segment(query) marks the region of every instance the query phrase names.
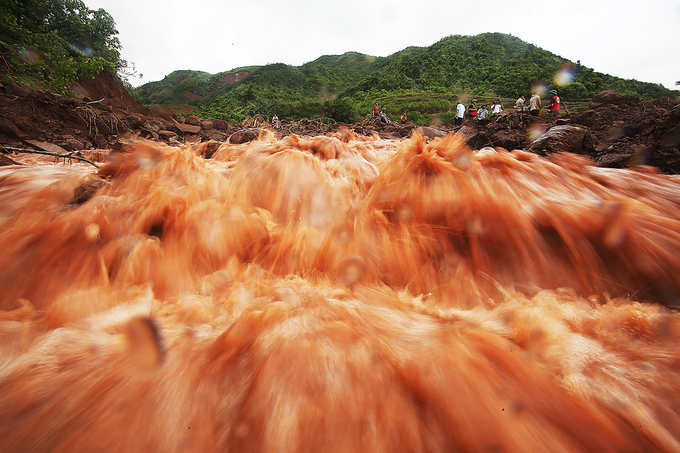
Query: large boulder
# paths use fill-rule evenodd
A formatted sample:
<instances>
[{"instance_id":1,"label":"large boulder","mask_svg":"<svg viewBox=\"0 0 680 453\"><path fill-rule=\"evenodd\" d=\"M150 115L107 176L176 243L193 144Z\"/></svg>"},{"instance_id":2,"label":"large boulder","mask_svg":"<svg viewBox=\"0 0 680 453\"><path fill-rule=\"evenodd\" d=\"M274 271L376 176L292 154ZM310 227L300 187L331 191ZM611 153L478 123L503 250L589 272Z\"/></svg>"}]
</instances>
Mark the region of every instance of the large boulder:
<instances>
[{"instance_id":1,"label":"large boulder","mask_svg":"<svg viewBox=\"0 0 680 453\"><path fill-rule=\"evenodd\" d=\"M232 144L240 144L249 142L255 140L259 137L259 130L254 128L247 129L241 129L235 132L229 137L228 142Z\"/></svg>"},{"instance_id":2,"label":"large boulder","mask_svg":"<svg viewBox=\"0 0 680 453\"><path fill-rule=\"evenodd\" d=\"M226 121L219 119L218 119L211 121L213 122L213 126L214 128L222 131L226 131L229 127L229 123Z\"/></svg>"},{"instance_id":3,"label":"large boulder","mask_svg":"<svg viewBox=\"0 0 680 453\"><path fill-rule=\"evenodd\" d=\"M201 131L201 127L200 126L183 123L176 123L175 126L178 130L185 134L197 134Z\"/></svg>"},{"instance_id":4,"label":"large boulder","mask_svg":"<svg viewBox=\"0 0 680 453\"><path fill-rule=\"evenodd\" d=\"M475 143L479 133L478 129L471 123L466 122L460 127L456 133L456 135L460 136L464 139L465 143L474 148L476 147L474 143Z\"/></svg>"},{"instance_id":5,"label":"large boulder","mask_svg":"<svg viewBox=\"0 0 680 453\"><path fill-rule=\"evenodd\" d=\"M536 118L528 115L523 115L515 111L507 111L483 120L473 119L467 119L457 131L456 134L462 137L467 145L474 149L478 150L485 147L498 148L498 147L510 150L517 149L523 149L530 144L526 132L532 124L541 127L545 126L545 120Z\"/></svg>"},{"instance_id":6,"label":"large boulder","mask_svg":"<svg viewBox=\"0 0 680 453\"><path fill-rule=\"evenodd\" d=\"M201 127L201 119L199 118L195 115L190 115L185 118L185 123L190 125L197 126Z\"/></svg>"},{"instance_id":7,"label":"large boulder","mask_svg":"<svg viewBox=\"0 0 680 453\"><path fill-rule=\"evenodd\" d=\"M561 125L553 127L539 137L529 146L528 150L537 154L542 155L565 152L580 154L590 154L593 150L593 140L589 130L587 128L568 125Z\"/></svg>"},{"instance_id":8,"label":"large boulder","mask_svg":"<svg viewBox=\"0 0 680 453\"><path fill-rule=\"evenodd\" d=\"M426 126L422 126L416 130L424 137L429 140L444 137L449 132L443 130L432 127Z\"/></svg>"},{"instance_id":9,"label":"large boulder","mask_svg":"<svg viewBox=\"0 0 680 453\"><path fill-rule=\"evenodd\" d=\"M214 130L210 130L203 134L203 137L209 140L217 141L218 142L222 142L227 141L228 137L226 133L216 130L212 129Z\"/></svg>"}]
</instances>

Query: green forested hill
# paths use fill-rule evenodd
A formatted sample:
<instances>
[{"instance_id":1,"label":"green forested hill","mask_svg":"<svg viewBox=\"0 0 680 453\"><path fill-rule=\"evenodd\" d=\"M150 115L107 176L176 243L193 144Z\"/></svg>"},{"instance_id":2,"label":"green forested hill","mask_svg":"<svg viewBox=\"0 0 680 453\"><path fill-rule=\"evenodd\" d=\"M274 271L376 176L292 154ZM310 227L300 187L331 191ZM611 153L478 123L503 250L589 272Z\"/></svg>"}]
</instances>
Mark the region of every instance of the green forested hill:
<instances>
[{"instance_id":1,"label":"green forested hill","mask_svg":"<svg viewBox=\"0 0 680 453\"><path fill-rule=\"evenodd\" d=\"M238 122L250 115L278 116L290 119L319 116L327 116L339 121L355 121L368 112L375 101L395 116L405 111L409 118L419 123L430 122L433 116L446 117L457 98L477 97L481 99L501 98L508 102L523 94L529 96L536 84L558 89L563 99L569 102L585 101L604 89L611 89L623 94L636 94L645 99L679 95L677 91L668 90L662 85L623 79L600 73L509 35L498 33L487 33L474 36L449 36L428 47L409 47L387 57L373 57L355 52L323 57L298 67L281 64L243 68L215 75L192 71L176 71L161 81L146 84L136 90L143 103L186 104L194 106L200 116ZM246 70L247 76L233 83L218 85L220 78Z\"/></svg>"},{"instance_id":2,"label":"green forested hill","mask_svg":"<svg viewBox=\"0 0 680 453\"><path fill-rule=\"evenodd\" d=\"M392 55L381 62L370 76L348 90L343 94L352 96L359 91L372 92L377 87L386 90L408 89L426 91L439 91L443 88L453 91L465 92L475 96L491 95L514 98L521 94L528 94L535 83L544 83L550 88L559 88L563 96L575 100L586 100L604 89L614 89L620 92L639 95L648 98L655 98L674 93L661 85L621 79L613 76L598 73L577 63L571 62L549 52L510 35L498 33L486 33L475 36L449 36L426 48L410 48ZM555 76L561 69L565 69L566 82L556 87Z\"/></svg>"},{"instance_id":3,"label":"green forested hill","mask_svg":"<svg viewBox=\"0 0 680 453\"><path fill-rule=\"evenodd\" d=\"M377 58L354 52L348 52L342 55L327 55L298 67L278 63L264 66L244 67L213 75L198 71L175 71L160 81L145 84L134 90L138 100L148 105L161 104L177 105L188 104L200 109L199 115L209 118L222 118L228 121L238 122L249 115L263 114L268 115L278 112L279 116L298 117L338 114L336 102L340 92L365 77L371 70Z\"/></svg>"}]
</instances>

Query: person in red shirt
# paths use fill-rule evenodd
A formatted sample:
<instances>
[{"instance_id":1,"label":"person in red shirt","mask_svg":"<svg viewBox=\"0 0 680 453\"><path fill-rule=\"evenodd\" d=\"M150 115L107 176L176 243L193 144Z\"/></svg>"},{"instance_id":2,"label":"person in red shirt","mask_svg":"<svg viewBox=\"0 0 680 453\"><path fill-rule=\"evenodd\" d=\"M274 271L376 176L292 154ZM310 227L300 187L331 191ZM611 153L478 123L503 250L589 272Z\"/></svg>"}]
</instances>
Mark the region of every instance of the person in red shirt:
<instances>
[{"instance_id":1,"label":"person in red shirt","mask_svg":"<svg viewBox=\"0 0 680 453\"><path fill-rule=\"evenodd\" d=\"M376 102L373 108L373 116L378 116L379 114L379 107L377 102Z\"/></svg>"},{"instance_id":2,"label":"person in red shirt","mask_svg":"<svg viewBox=\"0 0 680 453\"><path fill-rule=\"evenodd\" d=\"M402 124L406 122L407 121L405 113L403 113L401 117L401 122Z\"/></svg>"},{"instance_id":3,"label":"person in red shirt","mask_svg":"<svg viewBox=\"0 0 680 453\"><path fill-rule=\"evenodd\" d=\"M560 106L560 102L561 102L556 90L551 90L550 93L552 95L550 99L548 109L547 109L549 113L557 113L558 117L559 116Z\"/></svg>"},{"instance_id":4,"label":"person in red shirt","mask_svg":"<svg viewBox=\"0 0 680 453\"><path fill-rule=\"evenodd\" d=\"M468 118L476 118L477 115L476 100L473 100L471 104L468 107Z\"/></svg>"}]
</instances>

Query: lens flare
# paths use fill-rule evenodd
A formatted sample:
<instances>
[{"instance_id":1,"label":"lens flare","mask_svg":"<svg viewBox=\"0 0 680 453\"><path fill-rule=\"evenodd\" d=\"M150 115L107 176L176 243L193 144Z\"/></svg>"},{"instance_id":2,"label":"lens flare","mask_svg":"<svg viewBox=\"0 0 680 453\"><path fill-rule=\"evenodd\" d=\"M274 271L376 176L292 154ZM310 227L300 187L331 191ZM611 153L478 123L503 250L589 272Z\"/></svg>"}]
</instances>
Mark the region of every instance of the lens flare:
<instances>
[{"instance_id":1,"label":"lens flare","mask_svg":"<svg viewBox=\"0 0 680 453\"><path fill-rule=\"evenodd\" d=\"M554 84L560 87L564 87L569 85L574 82L575 78L575 74L569 69L563 68L556 72L553 78Z\"/></svg>"},{"instance_id":2,"label":"lens flare","mask_svg":"<svg viewBox=\"0 0 680 453\"><path fill-rule=\"evenodd\" d=\"M544 134L546 132L545 128L540 125L535 125L527 130L527 138L532 141L534 141Z\"/></svg>"},{"instance_id":3,"label":"lens flare","mask_svg":"<svg viewBox=\"0 0 680 453\"><path fill-rule=\"evenodd\" d=\"M566 62L561 65L559 70L554 74L553 78L553 82L556 86L560 87L564 87L569 85L575 81L576 76L573 68L571 64Z\"/></svg>"},{"instance_id":4,"label":"lens flare","mask_svg":"<svg viewBox=\"0 0 680 453\"><path fill-rule=\"evenodd\" d=\"M547 98L548 96L548 87L543 83L535 83L532 87L531 91L532 95L534 93L538 93L541 97L542 98Z\"/></svg>"},{"instance_id":5,"label":"lens flare","mask_svg":"<svg viewBox=\"0 0 680 453\"><path fill-rule=\"evenodd\" d=\"M84 57L92 57L93 55L93 49L90 47L84 44L81 45L79 44L69 42L68 44L69 48L75 52L76 53Z\"/></svg>"},{"instance_id":6,"label":"lens flare","mask_svg":"<svg viewBox=\"0 0 680 453\"><path fill-rule=\"evenodd\" d=\"M26 48L20 48L17 52L17 57L22 61L30 65L36 65L42 63L42 58L38 51L34 49Z\"/></svg>"}]
</instances>

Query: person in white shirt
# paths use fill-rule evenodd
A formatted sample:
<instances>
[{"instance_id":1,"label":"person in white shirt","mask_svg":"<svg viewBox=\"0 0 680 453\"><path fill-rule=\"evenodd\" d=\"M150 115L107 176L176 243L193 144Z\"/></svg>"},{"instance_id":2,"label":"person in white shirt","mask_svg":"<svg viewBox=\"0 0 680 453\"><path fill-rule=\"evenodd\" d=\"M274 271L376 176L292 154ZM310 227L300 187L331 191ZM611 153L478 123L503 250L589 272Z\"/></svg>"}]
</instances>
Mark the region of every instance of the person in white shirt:
<instances>
[{"instance_id":1,"label":"person in white shirt","mask_svg":"<svg viewBox=\"0 0 680 453\"><path fill-rule=\"evenodd\" d=\"M462 102L463 101L459 101L456 108L457 110L456 116L454 122L455 125L461 125L463 121L466 109Z\"/></svg>"},{"instance_id":2,"label":"person in white shirt","mask_svg":"<svg viewBox=\"0 0 680 453\"><path fill-rule=\"evenodd\" d=\"M498 99L494 101L494 102L491 109L491 114L494 115L498 114L503 110L502 108L501 101Z\"/></svg>"},{"instance_id":3,"label":"person in white shirt","mask_svg":"<svg viewBox=\"0 0 680 453\"><path fill-rule=\"evenodd\" d=\"M534 95L530 98L529 107L530 110L530 114L534 116L539 116L542 107L541 104L541 100L540 95L538 91L536 91Z\"/></svg>"}]
</instances>

